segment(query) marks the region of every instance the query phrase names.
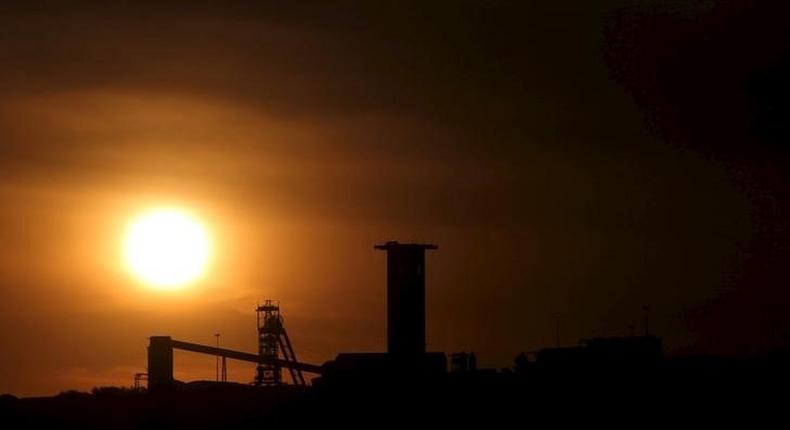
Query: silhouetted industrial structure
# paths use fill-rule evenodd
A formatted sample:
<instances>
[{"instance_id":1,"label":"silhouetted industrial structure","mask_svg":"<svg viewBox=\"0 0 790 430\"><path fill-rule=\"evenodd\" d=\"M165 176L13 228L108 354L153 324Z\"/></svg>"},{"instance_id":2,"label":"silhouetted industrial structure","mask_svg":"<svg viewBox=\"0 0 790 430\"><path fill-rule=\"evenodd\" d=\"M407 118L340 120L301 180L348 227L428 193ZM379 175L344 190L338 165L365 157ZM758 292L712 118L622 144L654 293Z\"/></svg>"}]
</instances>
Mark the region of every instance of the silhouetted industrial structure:
<instances>
[{"instance_id":1,"label":"silhouetted industrial structure","mask_svg":"<svg viewBox=\"0 0 790 430\"><path fill-rule=\"evenodd\" d=\"M290 343L286 336L282 323L282 318L279 312L279 306L267 301L264 305L258 307L259 317L258 325L259 339L262 343L258 354L254 354L175 340L168 336L153 336L149 338L148 357L148 386L150 391L157 391L169 389L174 386L173 369L173 350L177 349L254 363L258 364L255 385L278 385L282 383L281 374L282 367L288 369L292 376L294 384L304 385L305 381L302 372L318 374L322 372L321 366L297 362ZM270 349L274 344L283 351L288 351L283 359L277 353L277 348Z\"/></svg>"},{"instance_id":2,"label":"silhouetted industrial structure","mask_svg":"<svg viewBox=\"0 0 790 430\"><path fill-rule=\"evenodd\" d=\"M280 351L286 363L297 364L296 356L283 324L283 318L281 314L279 304L267 299L264 304L257 307L258 350L260 359L256 371L255 385L262 386L280 385L282 381L282 367L278 359ZM289 370L293 384L306 385L301 369L297 366L291 365L285 367Z\"/></svg>"},{"instance_id":3,"label":"silhouetted industrial structure","mask_svg":"<svg viewBox=\"0 0 790 430\"><path fill-rule=\"evenodd\" d=\"M416 354L423 354L426 350L425 323L425 250L432 250L437 249L437 245L409 243L402 244L394 241L389 241L382 245L376 245L375 249L387 251L387 285L386 289L387 309L387 343L388 353L397 355Z\"/></svg>"},{"instance_id":4,"label":"silhouetted industrial structure","mask_svg":"<svg viewBox=\"0 0 790 430\"><path fill-rule=\"evenodd\" d=\"M223 376L222 380L226 382L226 358L257 363L254 386L275 386L283 384L282 369L287 368L294 385L306 385L303 371L322 375L325 381L354 380L370 381L390 377L404 381L444 374L447 369L446 355L440 352L426 353L425 318L425 251L437 249L437 245L389 241L382 245L376 245L375 249L387 251L387 353L340 353L336 358L320 366L298 362L293 348L284 326L279 304L271 300L267 300L256 308L257 318L258 354L253 354L202 345L174 340L167 336L151 336L148 353L149 390L156 391L173 385L173 348L212 355L222 358Z\"/></svg>"},{"instance_id":5,"label":"silhouetted industrial structure","mask_svg":"<svg viewBox=\"0 0 790 430\"><path fill-rule=\"evenodd\" d=\"M146 373L135 373L134 377L134 381L133 388L136 390L141 390L143 387L143 382L147 383L148 379L148 374Z\"/></svg>"},{"instance_id":6,"label":"silhouetted industrial structure","mask_svg":"<svg viewBox=\"0 0 790 430\"><path fill-rule=\"evenodd\" d=\"M416 381L424 381L446 374L447 368L446 354L439 352L426 352L425 315L425 251L437 249L436 245L390 241L373 248L387 251L386 307L387 311L387 353L340 353L335 359L325 363L320 383L358 383L369 384L374 381L401 384L412 384Z\"/></svg>"},{"instance_id":7,"label":"silhouetted industrial structure","mask_svg":"<svg viewBox=\"0 0 790 430\"><path fill-rule=\"evenodd\" d=\"M387 252L386 298L387 352L359 353L343 352L321 366L299 362L286 330L278 301L267 300L256 308L258 344L257 354L228 350L174 340L166 336L150 337L148 375L149 389L153 391L173 385L173 348L222 357L224 375L225 359L229 358L257 363L254 386L278 386L283 384L283 369L287 369L294 385L307 385L303 372L320 375L312 380L317 385L335 387L378 384L393 387L404 387L441 381L448 376L447 356L442 352L426 352L425 251L437 249L437 245L389 241L373 248ZM583 341L577 346L545 348L532 353L534 361L522 353L517 356L513 370L521 376L558 372L578 375L582 372L592 374L602 369L649 369L659 364L662 357L661 339L647 335L641 336L598 338ZM502 377L495 369L478 369L475 353L460 352L452 354L450 360L450 378L481 381Z\"/></svg>"},{"instance_id":8,"label":"silhouetted industrial structure","mask_svg":"<svg viewBox=\"0 0 790 430\"><path fill-rule=\"evenodd\" d=\"M575 370L604 367L621 369L657 365L662 357L662 343L660 338L654 336L647 335L643 336L607 337L600 337L581 341L579 345L570 347L548 348L537 351L536 356L536 363L541 369L554 368L561 370L576 369Z\"/></svg>"},{"instance_id":9,"label":"silhouetted industrial structure","mask_svg":"<svg viewBox=\"0 0 790 430\"><path fill-rule=\"evenodd\" d=\"M477 370L477 364L476 357L474 353L461 352L457 352L450 355L450 371L454 373L464 372L468 372Z\"/></svg>"}]
</instances>

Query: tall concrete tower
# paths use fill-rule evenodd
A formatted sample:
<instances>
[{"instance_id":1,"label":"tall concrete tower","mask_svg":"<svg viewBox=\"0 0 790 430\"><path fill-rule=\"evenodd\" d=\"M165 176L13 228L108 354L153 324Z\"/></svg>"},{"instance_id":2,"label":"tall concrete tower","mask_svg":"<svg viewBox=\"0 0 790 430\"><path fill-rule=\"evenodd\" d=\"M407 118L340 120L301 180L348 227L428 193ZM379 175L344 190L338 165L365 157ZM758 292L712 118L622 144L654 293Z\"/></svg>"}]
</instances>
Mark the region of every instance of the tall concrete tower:
<instances>
[{"instance_id":1,"label":"tall concrete tower","mask_svg":"<svg viewBox=\"0 0 790 430\"><path fill-rule=\"evenodd\" d=\"M149 338L148 355L148 388L149 392L156 392L166 390L172 387L174 382L173 373L173 354L172 339L168 336L153 336Z\"/></svg>"},{"instance_id":2,"label":"tall concrete tower","mask_svg":"<svg viewBox=\"0 0 790 430\"><path fill-rule=\"evenodd\" d=\"M424 354L426 350L425 317L425 250L432 250L437 249L437 245L408 243L404 244L393 241L380 245L376 245L375 249L387 251L387 331L388 353L394 355L413 355Z\"/></svg>"}]
</instances>

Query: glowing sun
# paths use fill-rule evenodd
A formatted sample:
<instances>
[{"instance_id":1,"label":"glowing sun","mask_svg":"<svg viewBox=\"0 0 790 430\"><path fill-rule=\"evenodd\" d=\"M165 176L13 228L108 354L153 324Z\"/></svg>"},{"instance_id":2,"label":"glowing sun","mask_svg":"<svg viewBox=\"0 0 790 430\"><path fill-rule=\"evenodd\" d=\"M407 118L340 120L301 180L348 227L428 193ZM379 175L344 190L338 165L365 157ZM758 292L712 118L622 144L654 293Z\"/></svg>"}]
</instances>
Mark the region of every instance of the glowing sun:
<instances>
[{"instance_id":1,"label":"glowing sun","mask_svg":"<svg viewBox=\"0 0 790 430\"><path fill-rule=\"evenodd\" d=\"M207 268L212 252L212 244L208 232L197 218L186 212L175 209L156 209L143 213L129 222L124 238L123 250L126 267L134 276L147 285L155 289L168 290L178 289L194 282L203 276Z\"/></svg>"}]
</instances>

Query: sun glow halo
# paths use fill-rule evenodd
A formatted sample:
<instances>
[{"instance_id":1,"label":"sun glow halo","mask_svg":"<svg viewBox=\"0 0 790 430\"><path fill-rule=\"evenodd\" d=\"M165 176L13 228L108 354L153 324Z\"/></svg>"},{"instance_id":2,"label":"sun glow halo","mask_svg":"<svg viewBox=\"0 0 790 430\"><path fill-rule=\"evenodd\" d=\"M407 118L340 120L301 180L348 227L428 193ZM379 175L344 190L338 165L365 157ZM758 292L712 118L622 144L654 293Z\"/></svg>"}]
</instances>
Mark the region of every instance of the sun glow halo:
<instances>
[{"instance_id":1,"label":"sun glow halo","mask_svg":"<svg viewBox=\"0 0 790 430\"><path fill-rule=\"evenodd\" d=\"M156 209L144 213L133 219L127 227L123 246L125 263L128 271L138 279L152 288L162 290L172 290L179 289L194 282L203 276L207 268L212 252L212 245L208 232L196 217L186 212L176 209Z\"/></svg>"}]
</instances>

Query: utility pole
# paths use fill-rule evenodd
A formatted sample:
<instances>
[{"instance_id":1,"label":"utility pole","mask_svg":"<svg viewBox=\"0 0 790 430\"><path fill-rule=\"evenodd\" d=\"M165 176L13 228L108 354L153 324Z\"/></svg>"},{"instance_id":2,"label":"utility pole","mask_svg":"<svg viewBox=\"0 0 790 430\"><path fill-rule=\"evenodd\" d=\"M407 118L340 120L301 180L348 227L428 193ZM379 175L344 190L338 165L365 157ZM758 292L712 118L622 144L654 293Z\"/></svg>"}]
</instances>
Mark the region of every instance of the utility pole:
<instances>
[{"instance_id":1,"label":"utility pole","mask_svg":"<svg viewBox=\"0 0 790 430\"><path fill-rule=\"evenodd\" d=\"M221 334L217 333L215 334L216 340L216 366L215 364L216 370L216 381L219 382L220 378L220 367L219 362L220 358L219 347L219 341L220 335Z\"/></svg>"},{"instance_id":2,"label":"utility pole","mask_svg":"<svg viewBox=\"0 0 790 430\"><path fill-rule=\"evenodd\" d=\"M555 316L555 335L556 347L559 348L560 346L560 315L561 314L557 313L553 316Z\"/></svg>"}]
</instances>

